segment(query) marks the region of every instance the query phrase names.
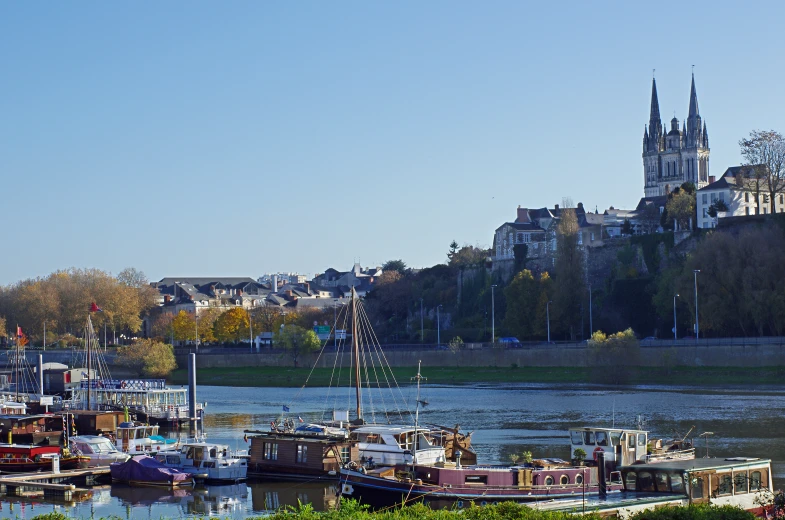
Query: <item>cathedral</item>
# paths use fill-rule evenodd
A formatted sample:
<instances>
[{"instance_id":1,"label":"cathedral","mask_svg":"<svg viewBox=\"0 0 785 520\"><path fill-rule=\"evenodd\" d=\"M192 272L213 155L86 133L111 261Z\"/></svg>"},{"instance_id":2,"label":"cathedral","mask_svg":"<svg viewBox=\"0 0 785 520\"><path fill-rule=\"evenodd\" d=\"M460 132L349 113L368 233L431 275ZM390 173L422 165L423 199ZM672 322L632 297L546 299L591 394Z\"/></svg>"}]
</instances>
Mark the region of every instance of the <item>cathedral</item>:
<instances>
[{"instance_id":1,"label":"cathedral","mask_svg":"<svg viewBox=\"0 0 785 520\"><path fill-rule=\"evenodd\" d=\"M653 78L649 124L644 130L643 144L644 186L645 197L649 197L665 195L685 182L693 182L698 190L709 183L709 144L706 124L700 116L693 73L687 120L680 131L678 119L674 117L671 121L670 131L663 127L660 115L656 84Z\"/></svg>"}]
</instances>

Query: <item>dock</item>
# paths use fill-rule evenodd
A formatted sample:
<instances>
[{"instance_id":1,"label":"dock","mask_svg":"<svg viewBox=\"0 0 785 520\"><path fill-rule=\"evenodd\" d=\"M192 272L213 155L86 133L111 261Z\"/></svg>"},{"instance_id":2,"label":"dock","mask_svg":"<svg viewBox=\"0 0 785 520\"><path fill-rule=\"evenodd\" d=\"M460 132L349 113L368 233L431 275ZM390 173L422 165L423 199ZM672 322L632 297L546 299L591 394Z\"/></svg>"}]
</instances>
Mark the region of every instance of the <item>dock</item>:
<instances>
[{"instance_id":1,"label":"dock","mask_svg":"<svg viewBox=\"0 0 785 520\"><path fill-rule=\"evenodd\" d=\"M45 472L10 474L0 475L0 492L8 495L27 496L35 494L67 500L79 499L92 493L89 489L79 487L73 482L83 483L87 485L92 485L98 480L109 475L110 471L109 467L97 467L85 469L67 470L56 472Z\"/></svg>"}]
</instances>

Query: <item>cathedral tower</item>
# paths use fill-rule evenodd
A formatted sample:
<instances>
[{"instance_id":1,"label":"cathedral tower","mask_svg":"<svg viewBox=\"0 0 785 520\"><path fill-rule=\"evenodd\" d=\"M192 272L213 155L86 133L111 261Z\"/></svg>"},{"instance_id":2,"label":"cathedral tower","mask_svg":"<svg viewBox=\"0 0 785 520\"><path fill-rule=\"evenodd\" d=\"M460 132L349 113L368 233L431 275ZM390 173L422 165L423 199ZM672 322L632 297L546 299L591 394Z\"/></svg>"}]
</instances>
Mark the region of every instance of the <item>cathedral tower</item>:
<instances>
[{"instance_id":1,"label":"cathedral tower","mask_svg":"<svg viewBox=\"0 0 785 520\"><path fill-rule=\"evenodd\" d=\"M686 182L693 182L699 190L708 184L709 172L709 146L706 125L699 113L694 74L692 79L687 120L680 131L678 118L673 117L670 128L666 133L661 121L655 80L653 78L649 124L644 130L643 144L644 192L645 197L663 195Z\"/></svg>"}]
</instances>

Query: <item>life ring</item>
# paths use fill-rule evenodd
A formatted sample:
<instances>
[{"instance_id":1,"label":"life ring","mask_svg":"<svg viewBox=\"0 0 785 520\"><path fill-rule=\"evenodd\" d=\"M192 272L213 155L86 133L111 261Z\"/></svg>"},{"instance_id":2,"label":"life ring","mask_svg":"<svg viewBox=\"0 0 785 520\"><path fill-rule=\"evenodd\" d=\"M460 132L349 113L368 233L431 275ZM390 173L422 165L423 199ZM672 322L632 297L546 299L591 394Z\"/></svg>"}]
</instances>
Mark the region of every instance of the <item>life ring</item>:
<instances>
[{"instance_id":1,"label":"life ring","mask_svg":"<svg viewBox=\"0 0 785 520\"><path fill-rule=\"evenodd\" d=\"M126 388L126 382L124 381L122 381L120 386L122 390Z\"/></svg>"},{"instance_id":2,"label":"life ring","mask_svg":"<svg viewBox=\"0 0 785 520\"><path fill-rule=\"evenodd\" d=\"M594 449L593 453L593 457L594 461L597 461L598 459L598 453L604 451L600 446L598 446Z\"/></svg>"}]
</instances>

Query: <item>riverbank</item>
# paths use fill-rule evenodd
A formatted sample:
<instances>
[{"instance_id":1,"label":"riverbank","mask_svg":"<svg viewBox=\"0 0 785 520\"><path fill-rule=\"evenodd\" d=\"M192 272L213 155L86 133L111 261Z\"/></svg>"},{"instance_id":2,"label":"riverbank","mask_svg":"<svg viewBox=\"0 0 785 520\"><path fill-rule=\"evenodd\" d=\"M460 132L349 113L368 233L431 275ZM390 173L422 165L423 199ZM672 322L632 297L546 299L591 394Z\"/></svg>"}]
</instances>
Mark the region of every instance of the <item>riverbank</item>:
<instances>
[{"instance_id":1,"label":"riverbank","mask_svg":"<svg viewBox=\"0 0 785 520\"><path fill-rule=\"evenodd\" d=\"M510 383L587 383L608 384L614 382L606 379L607 375L585 367L423 367L422 372L429 384ZM690 385L705 386L728 385L759 386L782 385L785 378L785 366L771 367L682 367L660 368L649 367L625 369L623 384L640 385ZM309 376L308 387L329 386L332 378L332 369L320 368L268 367L224 367L220 368L198 368L197 383L202 385L257 387L299 387L304 385ZM416 367L393 367L392 372L399 382L408 381L416 372ZM179 369L172 373L170 380L172 384L188 384L187 369Z\"/></svg>"}]
</instances>

